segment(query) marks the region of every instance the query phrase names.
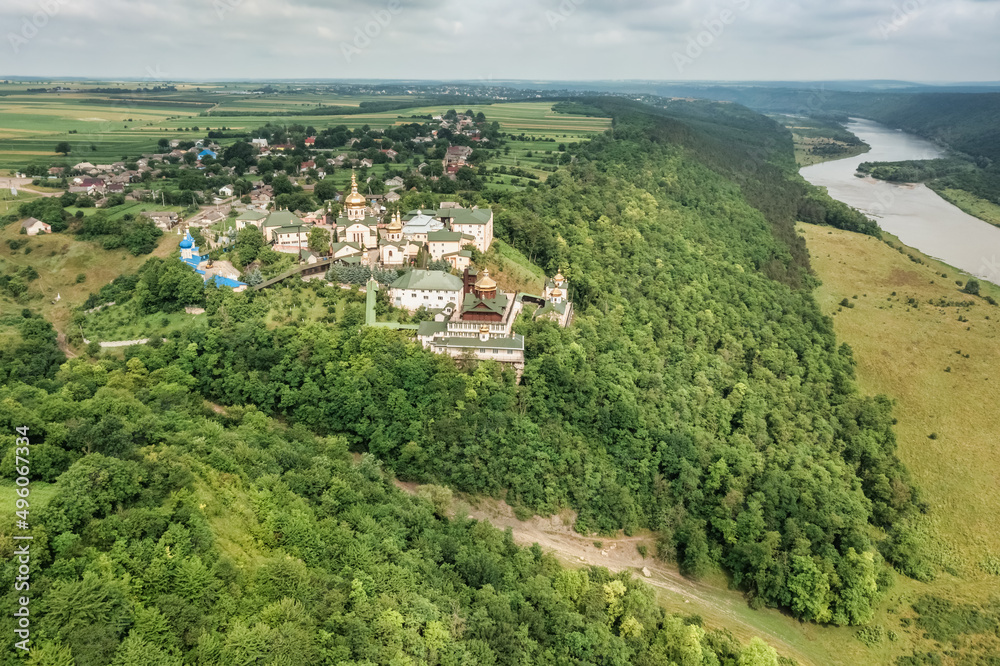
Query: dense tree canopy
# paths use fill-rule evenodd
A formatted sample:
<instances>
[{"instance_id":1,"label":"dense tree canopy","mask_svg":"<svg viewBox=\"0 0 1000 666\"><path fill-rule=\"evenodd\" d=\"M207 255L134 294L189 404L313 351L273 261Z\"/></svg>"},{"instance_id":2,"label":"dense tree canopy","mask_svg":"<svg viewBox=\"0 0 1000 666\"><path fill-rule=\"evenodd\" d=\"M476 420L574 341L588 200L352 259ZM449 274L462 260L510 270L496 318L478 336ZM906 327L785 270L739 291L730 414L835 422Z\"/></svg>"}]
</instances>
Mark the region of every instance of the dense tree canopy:
<instances>
[{"instance_id":1,"label":"dense tree canopy","mask_svg":"<svg viewBox=\"0 0 1000 666\"><path fill-rule=\"evenodd\" d=\"M497 233L553 273L560 265L569 278L577 314L572 329L559 329L549 322L523 323L528 359L522 386L486 363L471 374L384 329L359 331L350 317L334 328L316 325L265 330L248 294L208 303L214 326L163 348L130 350L150 368L166 367L194 349L199 361L190 369L201 392L226 404L253 404L319 432L345 434L353 449L370 451L402 477L447 483L469 492L494 494L543 513L569 505L579 511L577 527L583 532L650 527L662 533L661 552L695 575L721 564L755 602L790 607L799 617L842 624L866 622L884 582L883 556L908 571L921 555L910 546L907 518L920 504L897 457L888 400L862 397L854 386L852 352L836 343L830 321L820 314L809 292L808 262L799 239L789 232L798 203L770 196L766 184L777 181L783 167L768 168L767 125L756 128L758 144L723 161L723 148L673 120L621 115L614 132L587 145L567 178L553 189L510 195L497 206ZM738 186L725 177L737 164L756 165ZM742 136L741 118L718 131ZM703 148L695 153L677 139Z\"/></svg>"}]
</instances>

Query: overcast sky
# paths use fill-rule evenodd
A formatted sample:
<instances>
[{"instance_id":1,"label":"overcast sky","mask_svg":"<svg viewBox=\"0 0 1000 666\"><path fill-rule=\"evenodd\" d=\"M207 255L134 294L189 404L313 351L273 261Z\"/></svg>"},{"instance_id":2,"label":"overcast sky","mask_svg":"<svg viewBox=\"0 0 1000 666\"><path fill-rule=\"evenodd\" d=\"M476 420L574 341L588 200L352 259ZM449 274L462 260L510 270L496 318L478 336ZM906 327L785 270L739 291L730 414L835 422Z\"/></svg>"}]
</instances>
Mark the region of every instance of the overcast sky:
<instances>
[{"instance_id":1,"label":"overcast sky","mask_svg":"<svg viewBox=\"0 0 1000 666\"><path fill-rule=\"evenodd\" d=\"M899 79L915 81L987 81L1000 79L1000 0L724 0L714 3L685 0L549 0L506 2L495 0L278 0L1 0L0 16L3 38L0 75L65 76L178 79L269 78L397 78L498 80L505 79L821 80L826 79Z\"/></svg>"}]
</instances>

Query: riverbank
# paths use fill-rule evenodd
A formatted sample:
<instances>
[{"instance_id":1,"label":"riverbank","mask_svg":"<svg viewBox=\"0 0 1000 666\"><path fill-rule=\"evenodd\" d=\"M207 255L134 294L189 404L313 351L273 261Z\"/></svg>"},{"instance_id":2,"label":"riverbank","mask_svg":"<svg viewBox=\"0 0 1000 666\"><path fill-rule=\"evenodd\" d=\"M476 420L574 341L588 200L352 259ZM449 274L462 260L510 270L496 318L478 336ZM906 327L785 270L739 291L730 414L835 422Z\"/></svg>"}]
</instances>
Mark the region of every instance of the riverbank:
<instances>
[{"instance_id":1,"label":"riverbank","mask_svg":"<svg viewBox=\"0 0 1000 666\"><path fill-rule=\"evenodd\" d=\"M922 184L896 184L856 176L857 167L863 161L895 161L933 159L943 154L940 148L920 138L864 120L852 119L846 127L872 148L868 154L811 165L800 170L801 175L812 184L825 187L831 196L859 210L876 220L882 229L898 237L902 242L981 279L1000 284L1000 228L991 225L965 212Z\"/></svg>"},{"instance_id":2,"label":"riverbank","mask_svg":"<svg viewBox=\"0 0 1000 666\"><path fill-rule=\"evenodd\" d=\"M1000 206L977 196L965 190L937 187L933 183L928 186L940 196L966 213L984 221L994 226L1000 227Z\"/></svg>"},{"instance_id":3,"label":"riverbank","mask_svg":"<svg viewBox=\"0 0 1000 666\"><path fill-rule=\"evenodd\" d=\"M829 161L844 159L869 152L870 147L842 125L836 122L806 117L778 115L771 117L779 122L792 133L795 160L799 168Z\"/></svg>"}]
</instances>

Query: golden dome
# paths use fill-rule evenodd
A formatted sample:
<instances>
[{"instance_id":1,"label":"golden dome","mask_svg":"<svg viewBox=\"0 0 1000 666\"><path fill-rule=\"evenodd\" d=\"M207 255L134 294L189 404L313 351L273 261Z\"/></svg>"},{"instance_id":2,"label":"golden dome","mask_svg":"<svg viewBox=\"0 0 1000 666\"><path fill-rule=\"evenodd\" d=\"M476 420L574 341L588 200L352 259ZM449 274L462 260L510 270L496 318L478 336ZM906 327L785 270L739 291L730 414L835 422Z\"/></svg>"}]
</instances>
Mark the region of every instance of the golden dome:
<instances>
[{"instance_id":1,"label":"golden dome","mask_svg":"<svg viewBox=\"0 0 1000 666\"><path fill-rule=\"evenodd\" d=\"M390 223L387 228L387 231L392 232L402 232L402 227L401 218L398 212L392 219Z\"/></svg>"},{"instance_id":2,"label":"golden dome","mask_svg":"<svg viewBox=\"0 0 1000 666\"><path fill-rule=\"evenodd\" d=\"M479 334L488 334L490 331L489 326L485 324L483 324L480 328L479 332L481 333Z\"/></svg>"},{"instance_id":3,"label":"golden dome","mask_svg":"<svg viewBox=\"0 0 1000 666\"><path fill-rule=\"evenodd\" d=\"M562 289L556 288L551 292L551 297L554 298L561 298L563 295Z\"/></svg>"},{"instance_id":4,"label":"golden dome","mask_svg":"<svg viewBox=\"0 0 1000 666\"><path fill-rule=\"evenodd\" d=\"M553 281L557 283L565 281L564 277L561 273L561 267L557 270L557 274L553 277Z\"/></svg>"},{"instance_id":5,"label":"golden dome","mask_svg":"<svg viewBox=\"0 0 1000 666\"><path fill-rule=\"evenodd\" d=\"M355 174L352 172L351 191L352 192L345 197L345 205L348 207L363 207L367 205L365 197L358 192L358 187Z\"/></svg>"},{"instance_id":6,"label":"golden dome","mask_svg":"<svg viewBox=\"0 0 1000 666\"><path fill-rule=\"evenodd\" d=\"M475 286L476 289L482 291L494 291L497 287L497 283L491 278L490 278L488 269L485 268L480 278L476 281Z\"/></svg>"}]
</instances>

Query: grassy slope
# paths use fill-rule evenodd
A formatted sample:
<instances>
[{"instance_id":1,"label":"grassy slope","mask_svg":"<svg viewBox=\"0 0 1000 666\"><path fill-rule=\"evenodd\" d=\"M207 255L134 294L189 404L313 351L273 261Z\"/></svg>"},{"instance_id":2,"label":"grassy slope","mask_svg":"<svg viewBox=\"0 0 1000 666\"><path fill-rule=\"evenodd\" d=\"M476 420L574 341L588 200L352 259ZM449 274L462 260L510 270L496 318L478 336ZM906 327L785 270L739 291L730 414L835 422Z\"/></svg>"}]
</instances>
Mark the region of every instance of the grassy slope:
<instances>
[{"instance_id":1,"label":"grassy slope","mask_svg":"<svg viewBox=\"0 0 1000 666\"><path fill-rule=\"evenodd\" d=\"M994 374L997 346L1000 341L1000 308L961 293L954 280L963 278L957 270L910 249L906 251L923 259L923 266L874 238L823 227L801 224L816 272L824 282L815 295L823 311L834 316L836 334L854 349L860 386L867 393L885 393L895 400L899 454L913 474L930 507L927 523L930 547L938 566L952 570L928 585L901 579L889 599L904 601L903 609L920 594L933 594L965 602L984 602L1000 590L1000 581L980 567L991 558L1000 557L1000 532L996 528L996 516L1000 514L1000 450L996 445L996 404L1000 398L1000 382ZM929 306L928 301L942 299L949 301L976 300L976 304L967 308ZM916 636L907 634L897 647L933 648ZM901 631L896 620L886 614L880 621L889 629ZM984 292L1000 298L1000 288L983 283ZM840 309L839 303L846 296L856 307ZM911 296L921 304L915 309L906 305ZM957 321L960 313L968 322Z\"/></svg>"},{"instance_id":2,"label":"grassy slope","mask_svg":"<svg viewBox=\"0 0 1000 666\"><path fill-rule=\"evenodd\" d=\"M495 239L485 257L485 264L502 289L514 292L519 291L534 294L541 294L543 289L545 277L544 272L538 267L529 261L521 252L499 239Z\"/></svg>"},{"instance_id":3,"label":"grassy slope","mask_svg":"<svg viewBox=\"0 0 1000 666\"><path fill-rule=\"evenodd\" d=\"M39 312L55 326L57 330L64 333L72 315L72 310L84 302L89 294L122 274L135 271L151 256L165 257L177 249L178 237L174 234L164 234L153 254L136 257L124 250L105 251L94 243L81 241L64 234L40 235L31 238L28 247L32 248L31 254L24 254L24 248L13 254L5 241L9 239L25 239L18 233L19 225L15 223L0 229L0 271L8 272L30 264L39 272L39 278L30 284L31 293L40 292L42 296L27 303L26 306ZM19 311L22 306L0 295L0 308ZM86 274L84 283L76 283L77 274ZM56 294L61 295L61 300L53 305Z\"/></svg>"}]
</instances>

